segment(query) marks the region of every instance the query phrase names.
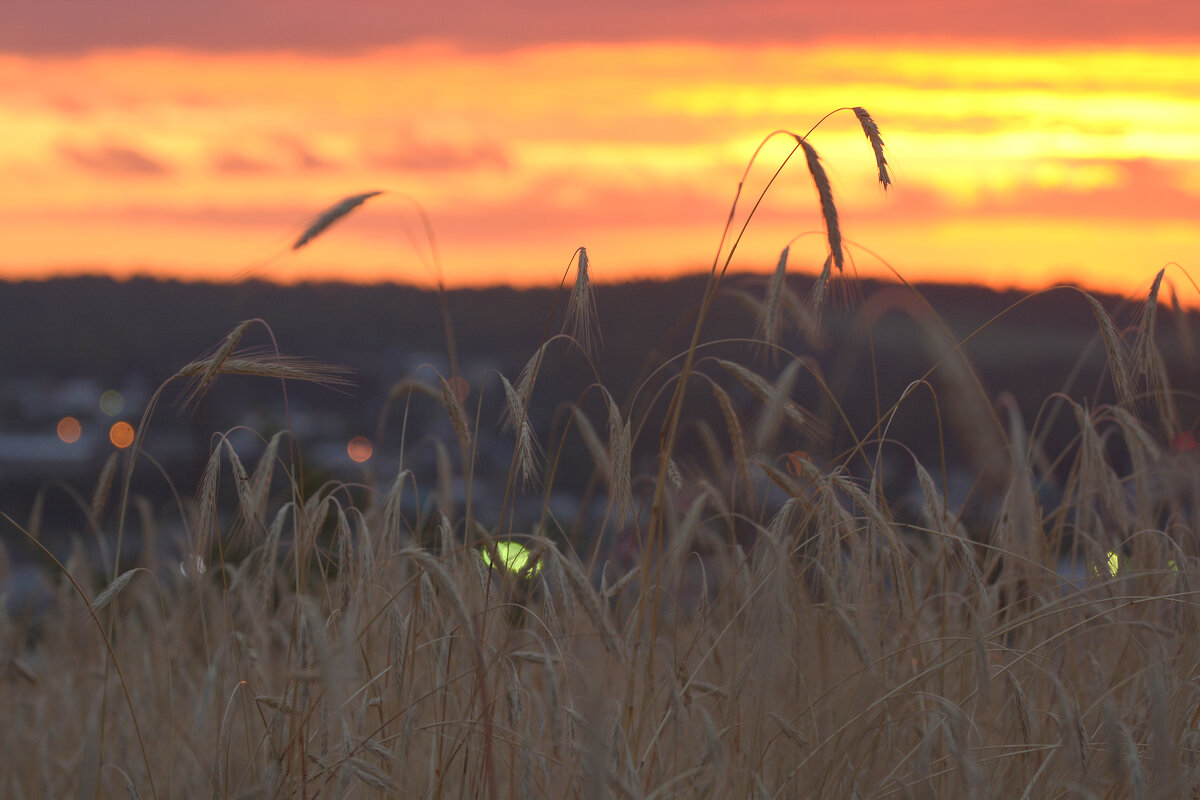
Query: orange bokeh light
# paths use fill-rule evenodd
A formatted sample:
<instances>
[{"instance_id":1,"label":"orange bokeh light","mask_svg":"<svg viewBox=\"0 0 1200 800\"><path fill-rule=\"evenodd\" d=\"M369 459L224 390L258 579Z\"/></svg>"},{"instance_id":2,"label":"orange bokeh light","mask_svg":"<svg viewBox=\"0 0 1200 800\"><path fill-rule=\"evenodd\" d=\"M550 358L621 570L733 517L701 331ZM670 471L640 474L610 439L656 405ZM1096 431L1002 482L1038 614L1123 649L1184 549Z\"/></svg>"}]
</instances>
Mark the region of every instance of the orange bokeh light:
<instances>
[{"instance_id":1,"label":"orange bokeh light","mask_svg":"<svg viewBox=\"0 0 1200 800\"><path fill-rule=\"evenodd\" d=\"M127 448L133 443L135 436L135 432L133 428L129 423L122 421L118 421L111 426L109 433L109 438L113 445L121 449Z\"/></svg>"},{"instance_id":2,"label":"orange bokeh light","mask_svg":"<svg viewBox=\"0 0 1200 800\"><path fill-rule=\"evenodd\" d=\"M350 458L357 463L363 463L370 459L373 453L373 445L366 437L356 436L350 440L347 447L347 451Z\"/></svg>"},{"instance_id":3,"label":"orange bokeh light","mask_svg":"<svg viewBox=\"0 0 1200 800\"><path fill-rule=\"evenodd\" d=\"M80 438L82 431L80 422L74 417L68 416L63 418L58 422L56 431L59 438L64 442L70 444L76 442Z\"/></svg>"}]
</instances>

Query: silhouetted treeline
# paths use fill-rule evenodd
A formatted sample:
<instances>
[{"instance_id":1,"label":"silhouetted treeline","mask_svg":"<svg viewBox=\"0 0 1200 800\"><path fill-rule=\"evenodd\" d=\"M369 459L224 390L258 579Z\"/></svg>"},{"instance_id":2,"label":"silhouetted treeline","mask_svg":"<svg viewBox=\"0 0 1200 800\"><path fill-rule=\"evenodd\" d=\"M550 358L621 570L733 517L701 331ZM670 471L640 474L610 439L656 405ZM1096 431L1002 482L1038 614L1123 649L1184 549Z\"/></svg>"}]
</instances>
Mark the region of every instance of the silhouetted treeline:
<instances>
[{"instance_id":1,"label":"silhouetted treeline","mask_svg":"<svg viewBox=\"0 0 1200 800\"><path fill-rule=\"evenodd\" d=\"M257 317L268 323L282 352L352 367L355 387L346 393L295 388L296 402L358 420L350 428L369 432L391 384L407 376L425 358L445 371L446 340L439 298L431 292L395 285L305 284L289 287L259 282L231 285L89 277L0 284L0 373L8 380L22 376L90 377L112 383L137 373L153 387L190 360L212 349L236 322ZM1031 424L1048 395L1065 388L1094 404L1111 399L1092 309L1076 292L1057 291L1034 297L967 286L919 286L921 301L909 289L867 281L832 294L857 299L828 303L822 318L822 343L815 346L789 328L783 343L792 353L812 358L857 431L865 431L940 355L929 334L944 323L959 341L1008 308L1012 309L964 346L990 399L1009 391ZM666 399L653 393L677 372L678 363L660 366L687 348L705 280L699 276L679 280L594 286L603 346L593 365L566 345L550 349L534 400L535 419L549 420L583 396L585 405L596 376L622 402L640 385L637 409L661 409ZM497 369L513 380L545 335L561 332L569 287L560 294L555 289L515 290L507 288L451 291L447 297L460 364L466 369ZM731 276L705 327L704 341L723 343L705 347L699 355L734 359L771 376L784 362L761 360L746 341L755 334L755 315L746 298L762 298L767 282L763 276ZM891 426L890 434L928 458L938 438L928 397L909 401ZM1167 303L1159 311L1159 338L1180 388L1195 388L1195 365L1186 358ZM817 409L822 399L816 380L799 379L793 396L805 406ZM225 402L244 402L258 392L277 393L277 383L246 381ZM1141 310L1101 296L1122 326L1136 325ZM495 422L501 394L493 383L483 425ZM712 413L711 393L695 390L694 413ZM811 280L797 275L789 284L798 298L806 297ZM751 418L757 407L747 392L736 395ZM247 338L247 345L268 346L270 339L260 331ZM732 384L710 361L707 371ZM843 448L850 438L843 435L829 445ZM863 315L872 316L869 337ZM655 441L653 430L642 441Z\"/></svg>"}]
</instances>

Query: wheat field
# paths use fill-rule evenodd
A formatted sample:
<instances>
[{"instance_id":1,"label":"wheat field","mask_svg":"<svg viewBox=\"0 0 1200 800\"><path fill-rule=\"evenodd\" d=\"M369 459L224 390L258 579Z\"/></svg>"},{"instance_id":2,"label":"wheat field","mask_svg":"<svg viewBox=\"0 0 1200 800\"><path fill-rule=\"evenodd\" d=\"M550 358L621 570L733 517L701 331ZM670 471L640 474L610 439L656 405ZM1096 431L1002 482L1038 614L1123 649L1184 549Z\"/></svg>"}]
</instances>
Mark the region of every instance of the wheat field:
<instances>
[{"instance_id":1,"label":"wheat field","mask_svg":"<svg viewBox=\"0 0 1200 800\"><path fill-rule=\"evenodd\" d=\"M835 391L798 345L819 347L829 298L860 304L832 191L809 133L795 138L815 186L829 254L808 297L789 289L787 249L754 303L760 318L742 361L709 356L703 327L740 241L732 211L703 296L696 298L691 346L657 364L633 399L592 387L603 414L589 416L575 397L560 398L585 446L571 451L528 412L543 363L554 358L604 359L587 250L576 251L562 287L566 312L518 375L497 377L488 390L503 398L513 455L500 509L472 504L478 412L458 391L458 376L398 377L395 404L439 404L450 423L440 478L425 486L405 467L367 488L331 483L304 493L295 442L273 436L255 464L244 464L226 436L218 435L199 487L181 487L182 558L96 574L81 555L56 565L54 600L35 618L6 615L0 696L3 797L434 798L1192 798L1200 785L1200 606L1194 581L1200 581L1200 464L1156 334L1161 272L1127 325L1080 289L1062 290L1063 301L1088 305L1108 364L1108 403L1063 394L1045 399L1044 411L1069 420L1077 434L1065 450L1046 452L1043 420L1025 420L1010 399L986 396L961 346L914 292L914 313L938 358L868 430L846 430ZM907 447L888 432L900 408L932 397L948 419L944 435L975 457L968 500L952 499L945 464L910 462L920 490L915 509L894 508L881 488L880 453ZM167 381L201 399L224 373L336 384L344 378L334 367L239 348L250 321ZM115 541L163 536L129 486L158 405L154 395L127 458L101 474L88 515L98 534ZM598 522L561 520L546 502L539 523L515 530L511 510L517 496L548 497L561 459L589 459L604 512ZM299 249L374 195L367 192L336 203L295 241ZM856 107L884 189L891 183L879 126ZM715 420L691 420L688 400L699 395L717 404ZM801 407L792 397L801 382L822 392L822 409ZM37 548L36 526L5 516Z\"/></svg>"}]
</instances>

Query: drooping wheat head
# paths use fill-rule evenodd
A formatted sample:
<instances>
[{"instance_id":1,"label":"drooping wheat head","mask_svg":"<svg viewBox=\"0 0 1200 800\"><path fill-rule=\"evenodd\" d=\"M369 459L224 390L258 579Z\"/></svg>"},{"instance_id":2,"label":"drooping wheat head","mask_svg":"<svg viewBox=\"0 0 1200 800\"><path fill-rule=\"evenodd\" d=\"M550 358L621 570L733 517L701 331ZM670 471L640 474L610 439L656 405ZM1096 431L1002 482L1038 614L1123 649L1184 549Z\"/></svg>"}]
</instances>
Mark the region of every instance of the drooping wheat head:
<instances>
[{"instance_id":1,"label":"drooping wheat head","mask_svg":"<svg viewBox=\"0 0 1200 800\"><path fill-rule=\"evenodd\" d=\"M380 195L383 191L367 191L359 194L348 196L327 208L316 217L294 242L291 246L292 251L300 249L320 235L336 222L343 218L370 198Z\"/></svg>"}]
</instances>

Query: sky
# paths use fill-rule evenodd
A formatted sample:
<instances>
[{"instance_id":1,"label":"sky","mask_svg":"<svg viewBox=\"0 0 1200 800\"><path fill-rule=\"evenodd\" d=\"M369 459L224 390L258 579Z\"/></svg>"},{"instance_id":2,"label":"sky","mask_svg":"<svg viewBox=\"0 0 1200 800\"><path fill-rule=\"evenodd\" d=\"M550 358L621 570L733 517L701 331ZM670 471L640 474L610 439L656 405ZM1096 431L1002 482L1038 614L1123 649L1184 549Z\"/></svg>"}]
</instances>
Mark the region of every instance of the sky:
<instances>
[{"instance_id":1,"label":"sky","mask_svg":"<svg viewBox=\"0 0 1200 800\"><path fill-rule=\"evenodd\" d=\"M964 281L1031 290L1062 281L1129 294L1144 294L1161 267L1186 303L1200 300L1189 278L1200 254L1200 2L1113 0L952 4L922 0L824 2L627 0L597 4L468 0L440 3L125 0L0 1L0 278L72 274L149 275L196 280L383 280L456 286L557 284L579 245L588 248L593 280L607 282L707 270L730 249L716 250L740 179L760 143L733 219L738 229L767 182L771 182L730 262L732 270L768 272L789 245L791 270L816 272L827 252L820 203L802 156L788 158L796 140L774 130L807 136L829 174L852 269L864 277L898 273L908 280ZM318 213L347 195L382 191L298 252L289 247ZM881 129L895 183L886 192L877 181L873 154L852 111L865 106Z\"/></svg>"}]
</instances>

